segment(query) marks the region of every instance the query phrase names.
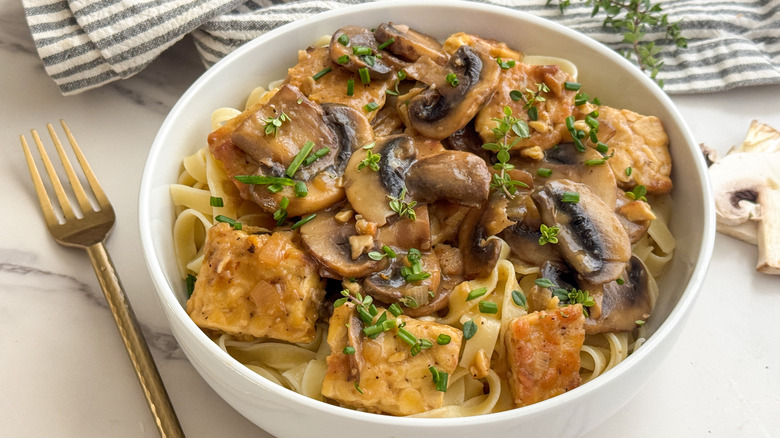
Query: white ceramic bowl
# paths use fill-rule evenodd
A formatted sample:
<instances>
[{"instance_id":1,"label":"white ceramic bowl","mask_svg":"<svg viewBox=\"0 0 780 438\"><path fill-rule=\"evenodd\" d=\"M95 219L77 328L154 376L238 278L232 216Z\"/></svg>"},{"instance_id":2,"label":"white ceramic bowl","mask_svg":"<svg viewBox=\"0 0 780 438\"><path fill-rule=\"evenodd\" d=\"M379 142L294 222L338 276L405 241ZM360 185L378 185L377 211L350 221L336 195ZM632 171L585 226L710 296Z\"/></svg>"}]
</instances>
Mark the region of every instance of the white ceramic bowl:
<instances>
[{"instance_id":1,"label":"white ceramic bowl","mask_svg":"<svg viewBox=\"0 0 780 438\"><path fill-rule=\"evenodd\" d=\"M250 42L215 65L190 87L166 118L151 149L143 176L139 199L140 231L145 258L161 305L174 334L190 361L215 391L244 416L272 434L282 437L431 437L516 436L519 430L526 436L571 436L591 429L617 411L647 382L677 339L698 292L710 260L714 236L714 217L704 164L694 140L667 95L619 55L587 37L545 20L509 9L457 1L398 1L372 3L336 10L284 26ZM513 411L476 417L451 419L420 419L391 417L358 412L315 401L264 380L222 351L190 320L185 311L186 290L176 271L171 233L174 215L168 187L175 179L182 158L205 145L212 110L224 106L240 107L252 87L284 76L288 67L295 64L297 50L349 23L372 27L384 21L404 23L441 39L459 30L502 41L527 54L541 54L567 58L579 66L579 79L591 96L598 96L604 104L660 117L669 135L674 166L674 214L670 226L678 241L677 251L660 284L661 296L647 327L653 335L636 353L597 379L558 397Z\"/></svg>"}]
</instances>

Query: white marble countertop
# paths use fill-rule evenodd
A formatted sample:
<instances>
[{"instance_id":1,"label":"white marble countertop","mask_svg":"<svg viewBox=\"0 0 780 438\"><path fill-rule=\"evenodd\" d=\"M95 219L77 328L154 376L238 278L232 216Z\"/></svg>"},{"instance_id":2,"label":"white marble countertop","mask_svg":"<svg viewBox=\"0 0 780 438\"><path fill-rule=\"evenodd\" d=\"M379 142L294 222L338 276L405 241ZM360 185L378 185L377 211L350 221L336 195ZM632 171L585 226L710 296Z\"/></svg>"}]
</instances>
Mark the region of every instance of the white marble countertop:
<instances>
[{"instance_id":1,"label":"white marble countertop","mask_svg":"<svg viewBox=\"0 0 780 438\"><path fill-rule=\"evenodd\" d=\"M196 373L172 337L157 302L141 255L137 224L137 192L147 152L164 117L182 93L203 71L190 40L183 40L136 77L71 97L63 97L42 69L18 2L0 2L0 143L2 150L0 181L4 189L0 236L0 435L11 437L156 437L155 427L85 252L59 247L45 230L17 137L33 128L44 131L46 123L66 118L114 205L119 220L107 245L147 338L185 432L191 437L269 437L221 400ZM780 436L780 351L777 343L777 313L780 309L780 278L755 273L756 248L719 234L709 275L683 334L667 359L636 397L587 437L655 436L740 436L761 437ZM674 98L697 140L723 152L742 141L750 121L756 118L780 129L780 85Z\"/></svg>"}]
</instances>

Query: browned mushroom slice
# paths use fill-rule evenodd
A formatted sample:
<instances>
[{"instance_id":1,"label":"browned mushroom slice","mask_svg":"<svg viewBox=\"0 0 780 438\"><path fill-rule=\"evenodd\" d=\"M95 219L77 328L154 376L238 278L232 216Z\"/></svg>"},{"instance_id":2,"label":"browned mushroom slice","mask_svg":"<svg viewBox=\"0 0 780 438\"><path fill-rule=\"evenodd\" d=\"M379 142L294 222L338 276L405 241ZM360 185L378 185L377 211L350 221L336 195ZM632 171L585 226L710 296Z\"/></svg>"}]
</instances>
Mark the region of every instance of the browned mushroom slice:
<instances>
[{"instance_id":1,"label":"browned mushroom slice","mask_svg":"<svg viewBox=\"0 0 780 438\"><path fill-rule=\"evenodd\" d=\"M433 155L420 159L410 167L406 180L406 184L413 199L422 203L432 202L438 200L447 200L469 206L479 206L488 199L491 176L488 167L482 159L473 154L466 152L445 150Z\"/></svg>"},{"instance_id":2,"label":"browned mushroom slice","mask_svg":"<svg viewBox=\"0 0 780 438\"><path fill-rule=\"evenodd\" d=\"M447 201L437 201L428 205L431 239L431 245L435 246L441 243L450 243L457 244L457 238L460 227L462 221L471 208Z\"/></svg>"},{"instance_id":3,"label":"browned mushroom slice","mask_svg":"<svg viewBox=\"0 0 780 438\"><path fill-rule=\"evenodd\" d=\"M447 62L448 56L442 51L442 46L437 40L430 36L416 31L410 28L406 25L390 23L382 23L377 28L374 33L376 40L381 43L385 43L392 39L393 41L387 46L386 50L406 60L414 62L419 58L424 56L429 58L438 64L442 65Z\"/></svg>"},{"instance_id":4,"label":"browned mushroom slice","mask_svg":"<svg viewBox=\"0 0 780 438\"><path fill-rule=\"evenodd\" d=\"M344 199L344 193L331 170L338 159L340 138L320 106L305 98L295 86L285 85L265 104L252 108L209 135L209 147L214 156L222 162L228 175L232 177L243 175L282 178L289 184L281 185L281 191L268 190L269 184L247 184L234 180L241 196L256 203L269 213L277 210L283 197L287 197L290 201L287 212L290 217L299 216L326 208ZM303 198L296 197L292 186L293 180L287 173L291 163L308 141L313 145L312 152L323 150L327 152L315 161L298 167L293 173L294 179L305 183L309 194ZM270 123L274 128L267 128ZM273 124L275 119L279 126Z\"/></svg>"},{"instance_id":5,"label":"browned mushroom slice","mask_svg":"<svg viewBox=\"0 0 780 438\"><path fill-rule=\"evenodd\" d=\"M482 277L489 275L497 263L500 256L501 249L501 245L500 241L494 239L488 240L489 236L485 227L481 222L483 211L481 208L472 208L462 222L459 234L458 239L463 261L463 278L470 279Z\"/></svg>"},{"instance_id":6,"label":"browned mushroom slice","mask_svg":"<svg viewBox=\"0 0 780 438\"><path fill-rule=\"evenodd\" d=\"M458 130L442 141L443 145L448 149L473 153L487 162L491 162L494 157L493 153L483 148L484 142L475 129L473 119L465 126Z\"/></svg>"},{"instance_id":7,"label":"browned mushroom slice","mask_svg":"<svg viewBox=\"0 0 780 438\"><path fill-rule=\"evenodd\" d=\"M447 80L447 75L443 75L410 101L408 108L408 114L411 125L418 132L428 137L441 140L462 128L468 123L492 96L499 76L499 65L485 53L467 46L462 46L453 55L445 66L455 75L456 80Z\"/></svg>"},{"instance_id":8,"label":"browned mushroom slice","mask_svg":"<svg viewBox=\"0 0 780 438\"><path fill-rule=\"evenodd\" d=\"M268 103L252 114L234 130L231 136L232 142L258 163L271 168L280 168L284 171L307 141L312 141L318 147L329 147L335 150L337 143L336 135L324 121L324 114L321 107L308 99L296 88L289 85L281 87ZM299 169L300 177L306 178L329 166L334 162L335 154L328 154L310 165ZM274 119L279 120L279 126L266 127Z\"/></svg>"},{"instance_id":9,"label":"browned mushroom slice","mask_svg":"<svg viewBox=\"0 0 780 438\"><path fill-rule=\"evenodd\" d=\"M377 57L378 45L374 35L370 30L357 26L345 26L334 33L330 42L330 56L332 61L353 72L357 73L364 68L369 74L372 79L383 79L393 74L393 68L385 62L384 57Z\"/></svg>"},{"instance_id":10,"label":"browned mushroom slice","mask_svg":"<svg viewBox=\"0 0 780 438\"><path fill-rule=\"evenodd\" d=\"M347 278L360 278L383 269L387 264L385 260L374 261L364 253L355 258L352 257L352 248L349 237L357 235L355 228L355 222L354 218L344 222L337 220L335 210L318 212L314 219L300 227L301 239L304 246L311 255L325 268L324 275L338 279Z\"/></svg>"},{"instance_id":11,"label":"browned mushroom slice","mask_svg":"<svg viewBox=\"0 0 780 438\"><path fill-rule=\"evenodd\" d=\"M557 249L571 267L578 271L585 280L598 284L614 280L619 277L631 255L631 250L629 238L613 210L606 205L588 186L567 180L552 180L536 190L532 196L538 207L542 221L548 226L559 226Z\"/></svg>"},{"instance_id":12,"label":"browned mushroom slice","mask_svg":"<svg viewBox=\"0 0 780 438\"><path fill-rule=\"evenodd\" d=\"M421 306L425 306L435 298L435 294L439 287L441 276L438 260L434 252L421 252L419 260L420 271L431 275L426 278L419 280L407 280L402 272L403 268L409 269L408 254L398 253L396 258L391 260L390 264L386 269L368 276L363 283L363 289L366 294L383 303L390 304L401 302L402 308L407 307L413 309Z\"/></svg>"},{"instance_id":13,"label":"browned mushroom slice","mask_svg":"<svg viewBox=\"0 0 780 438\"><path fill-rule=\"evenodd\" d=\"M350 158L353 151L366 144L370 143L373 139L373 131L370 124L363 114L351 107L340 104L326 103L321 106L325 114L325 120L329 125L336 135L338 142L338 152L335 158L335 165L337 174L342 174Z\"/></svg>"},{"instance_id":14,"label":"browned mushroom slice","mask_svg":"<svg viewBox=\"0 0 780 438\"><path fill-rule=\"evenodd\" d=\"M546 262L564 263L554 244L539 245L541 234L540 227L542 223L538 210L530 194L522 193L514 197L507 206L507 214L509 219L517 223L505 229L499 236L506 241L512 252L512 258L517 260L530 267L540 267Z\"/></svg>"},{"instance_id":15,"label":"browned mushroom slice","mask_svg":"<svg viewBox=\"0 0 780 438\"><path fill-rule=\"evenodd\" d=\"M405 186L405 177L410 165L416 157L416 151L412 138L404 135L397 135L378 138L371 144L363 146L353 153L344 172L344 186L348 200L357 213L361 214L365 220L375 223L379 226L383 226L389 217L397 213L389 207L389 197L398 198ZM375 157L375 171L370 164L371 157Z\"/></svg>"},{"instance_id":16,"label":"browned mushroom slice","mask_svg":"<svg viewBox=\"0 0 780 438\"><path fill-rule=\"evenodd\" d=\"M414 208L416 219L412 220L406 217L392 217L385 226L379 228L377 238L379 244L400 248L406 250L414 248L424 251L430 250L431 246L431 229L427 205L420 205Z\"/></svg>"},{"instance_id":17,"label":"browned mushroom slice","mask_svg":"<svg viewBox=\"0 0 780 438\"><path fill-rule=\"evenodd\" d=\"M616 188L617 195L616 200L616 212L619 219L626 231L632 244L640 240L645 234L649 228L650 223L655 217L648 203L640 200L632 200L620 189Z\"/></svg>"},{"instance_id":18,"label":"browned mushroom slice","mask_svg":"<svg viewBox=\"0 0 780 438\"><path fill-rule=\"evenodd\" d=\"M621 274L622 284L614 281L606 283L601 286L590 286L588 290L595 291L594 295L599 295L598 291L601 289L601 315L597 317L591 313L591 317L586 320L585 329L587 334L620 331L630 331L636 327L636 321L646 321L652 309L650 276L645 266L639 258L633 256L626 265L626 270Z\"/></svg>"}]
</instances>

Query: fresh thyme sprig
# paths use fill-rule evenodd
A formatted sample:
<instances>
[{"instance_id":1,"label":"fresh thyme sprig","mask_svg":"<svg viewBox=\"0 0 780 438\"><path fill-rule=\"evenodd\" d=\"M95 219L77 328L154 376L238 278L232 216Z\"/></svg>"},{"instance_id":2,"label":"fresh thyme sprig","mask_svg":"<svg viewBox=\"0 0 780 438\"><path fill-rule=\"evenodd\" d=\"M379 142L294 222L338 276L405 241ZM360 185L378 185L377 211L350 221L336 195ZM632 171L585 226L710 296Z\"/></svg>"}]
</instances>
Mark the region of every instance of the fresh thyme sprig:
<instances>
[{"instance_id":1,"label":"fresh thyme sprig","mask_svg":"<svg viewBox=\"0 0 780 438\"><path fill-rule=\"evenodd\" d=\"M264 124L264 131L266 135L271 135L276 136L278 128L282 126L283 122L289 121L290 117L285 113L281 112L279 116L269 118L262 120Z\"/></svg>"},{"instance_id":2,"label":"fresh thyme sprig","mask_svg":"<svg viewBox=\"0 0 780 438\"><path fill-rule=\"evenodd\" d=\"M623 34L623 42L630 44L631 48L620 53L628 59L635 59L639 68L643 71L661 87L663 87L663 80L657 79L657 75L664 63L656 56L661 52L654 42L643 41L644 36L650 31L663 30L667 39L674 42L678 48L687 48L687 38L682 36L679 22L670 22L667 14L662 12L662 6L658 3L653 3L649 0L582 0L588 5L593 7L591 16L596 16L602 9L606 15L603 22L603 27L610 27ZM558 6L562 14L571 4L571 0L558 0ZM547 5L553 2L548 0Z\"/></svg>"},{"instance_id":3,"label":"fresh thyme sprig","mask_svg":"<svg viewBox=\"0 0 780 438\"><path fill-rule=\"evenodd\" d=\"M418 202L414 201L408 202L405 201L407 189L404 187L398 197L387 195L387 198L389 198L389 205L390 209L398 214L400 218L406 217L413 221L416 220L416 214L414 208Z\"/></svg>"},{"instance_id":4,"label":"fresh thyme sprig","mask_svg":"<svg viewBox=\"0 0 780 438\"><path fill-rule=\"evenodd\" d=\"M511 148L522 138L526 138L530 137L530 132L527 124L524 120L514 117L511 107L505 106L503 109L504 117L500 119L496 118L491 119L499 124L493 129L493 133L496 139L495 143L486 143L482 146L484 149L496 152L498 162L493 165L494 169L500 172L493 174L493 180L490 185L491 188L498 189L508 198L512 198L515 194L518 187L528 188L528 185L520 181L513 180L507 172L515 168L509 161ZM507 143L506 139L511 131L517 137L511 143Z\"/></svg>"}]
</instances>

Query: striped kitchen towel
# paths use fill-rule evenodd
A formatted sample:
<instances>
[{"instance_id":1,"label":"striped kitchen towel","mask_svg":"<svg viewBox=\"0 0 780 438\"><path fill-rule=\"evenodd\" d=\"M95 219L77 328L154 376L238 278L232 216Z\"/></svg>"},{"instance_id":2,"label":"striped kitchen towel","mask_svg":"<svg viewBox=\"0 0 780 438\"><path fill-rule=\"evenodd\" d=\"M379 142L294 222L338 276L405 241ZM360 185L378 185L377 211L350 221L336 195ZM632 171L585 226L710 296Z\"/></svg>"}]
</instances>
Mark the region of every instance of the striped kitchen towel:
<instances>
[{"instance_id":1,"label":"striped kitchen towel","mask_svg":"<svg viewBox=\"0 0 780 438\"><path fill-rule=\"evenodd\" d=\"M274 28L317 13L366 1L360 0L22 0L32 35L47 72L66 95L78 93L139 72L164 50L191 32L197 48L207 67L244 43ZM710 92L743 86L780 83L780 0L745 0L723 1L699 0L660 0L670 22L680 22L683 36L688 37L688 48L680 49L661 32L646 34L645 40L655 42L664 65L657 78L665 82L664 90L671 94ZM562 15L557 6L560 0L477 0L483 2L517 9L555 21L586 34L618 51L629 49L621 34L602 26L603 12L592 18L588 0L570 0L571 5Z\"/></svg>"}]
</instances>

